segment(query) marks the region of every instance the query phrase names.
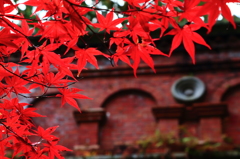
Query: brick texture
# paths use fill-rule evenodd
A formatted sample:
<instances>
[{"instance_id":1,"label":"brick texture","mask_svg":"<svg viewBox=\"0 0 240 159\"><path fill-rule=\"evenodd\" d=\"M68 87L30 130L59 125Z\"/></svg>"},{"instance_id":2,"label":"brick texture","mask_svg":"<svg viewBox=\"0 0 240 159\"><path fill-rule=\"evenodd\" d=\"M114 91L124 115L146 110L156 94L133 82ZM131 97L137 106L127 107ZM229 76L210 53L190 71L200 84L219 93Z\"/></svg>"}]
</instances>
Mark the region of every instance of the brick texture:
<instances>
[{"instance_id":1,"label":"brick texture","mask_svg":"<svg viewBox=\"0 0 240 159\"><path fill-rule=\"evenodd\" d=\"M77 136L79 136L79 141L78 139L79 145L94 145L98 144L98 123L94 122L89 122L91 123L81 123L79 126L79 133L81 133Z\"/></svg>"},{"instance_id":2,"label":"brick texture","mask_svg":"<svg viewBox=\"0 0 240 159\"><path fill-rule=\"evenodd\" d=\"M160 120L159 120L157 128L157 131L158 129L160 133L161 131L161 134L169 134L176 138L179 138L179 121L176 119L162 119Z\"/></svg>"},{"instance_id":3,"label":"brick texture","mask_svg":"<svg viewBox=\"0 0 240 159\"><path fill-rule=\"evenodd\" d=\"M223 141L222 140L222 131L221 120L222 119L214 117L216 118L204 118L200 119L200 123L199 128L200 126L199 135L200 139L204 140L205 141L210 141L208 140L219 142Z\"/></svg>"},{"instance_id":4,"label":"brick texture","mask_svg":"<svg viewBox=\"0 0 240 159\"><path fill-rule=\"evenodd\" d=\"M154 118L151 112L151 107L155 105L154 101L146 94L135 90L130 90L128 91L122 91L120 92L104 105L105 108L108 114L106 115L108 116L106 122L101 128L100 135L100 142L101 146L105 149L110 149L113 147L121 145L130 145L135 144L140 139L148 136L153 134L155 130L156 123Z\"/></svg>"},{"instance_id":5,"label":"brick texture","mask_svg":"<svg viewBox=\"0 0 240 159\"><path fill-rule=\"evenodd\" d=\"M225 91L225 95L224 95L222 100L227 102L229 104L228 106L229 116L224 121L224 126L223 124L224 131L227 135L231 137L235 143L240 143L240 103L240 85L234 87L230 87L226 93Z\"/></svg>"},{"instance_id":6,"label":"brick texture","mask_svg":"<svg viewBox=\"0 0 240 159\"><path fill-rule=\"evenodd\" d=\"M104 108L107 116L105 122L99 123L93 123L77 124L72 113L77 110L68 105L61 108L61 100L56 98L45 99L34 103L34 107L37 107L39 113L49 118L35 118L33 122L46 128L47 127L59 125L55 133L61 139L59 143L69 148L72 148L77 145L88 144L95 144L99 145L101 149L111 150L118 145L129 145L134 144L140 139L153 134L157 130L168 133L174 130L178 136L177 128L184 124L193 135L205 139L211 139L219 141L223 133L231 137L235 143L240 144L240 86L240 75L238 61L240 64L240 56L239 51L231 51L227 50L216 52L203 52L197 53L196 58L197 64L192 66L190 58L181 53L173 55L170 59L162 57L160 58L155 58L157 74L155 74L145 65L141 65L139 69L137 78L134 77L131 69L121 64L117 69L111 67L109 63L105 62L102 71L85 71L84 77L73 86L86 91L80 92L94 100L77 100L81 109L98 108ZM179 103L172 97L170 89L173 83L178 79L187 75L192 75L201 79L206 85L207 90L203 98L198 102L209 103L215 103L225 101L228 106L229 115L226 119L214 118L204 118L188 123L181 123L176 119L163 119L156 121L152 113L152 107L171 107ZM58 92L53 89L52 93Z\"/></svg>"}]
</instances>

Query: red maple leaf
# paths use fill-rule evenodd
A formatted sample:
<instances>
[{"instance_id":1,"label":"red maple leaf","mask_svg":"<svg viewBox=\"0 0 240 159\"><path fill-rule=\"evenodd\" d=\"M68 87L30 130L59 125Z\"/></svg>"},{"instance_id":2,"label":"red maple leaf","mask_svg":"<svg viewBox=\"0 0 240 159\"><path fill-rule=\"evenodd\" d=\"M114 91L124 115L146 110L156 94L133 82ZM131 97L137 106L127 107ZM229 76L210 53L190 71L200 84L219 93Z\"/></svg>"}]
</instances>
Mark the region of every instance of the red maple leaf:
<instances>
[{"instance_id":1,"label":"red maple leaf","mask_svg":"<svg viewBox=\"0 0 240 159\"><path fill-rule=\"evenodd\" d=\"M72 26L70 22L69 21L61 20L58 20L54 21L48 21L42 24L44 28L44 30L42 32L42 36L40 40L45 39L43 38L47 38L49 39L51 43L58 42L62 44L66 41L70 40L75 36L73 35L77 33L74 31Z\"/></svg>"},{"instance_id":2,"label":"red maple leaf","mask_svg":"<svg viewBox=\"0 0 240 159\"><path fill-rule=\"evenodd\" d=\"M188 53L192 59L193 63L195 63L195 47L193 42L195 42L199 44L203 45L211 49L210 47L205 41L198 33L194 32L194 31L199 29L200 27L200 26L193 24L189 24L191 25L184 25L184 27L182 28L178 27L173 29L166 34L167 35L174 35L170 52L170 56L172 54L173 50L175 50L183 41L183 44Z\"/></svg>"},{"instance_id":3,"label":"red maple leaf","mask_svg":"<svg viewBox=\"0 0 240 159\"><path fill-rule=\"evenodd\" d=\"M97 59L94 57L97 55L102 55L106 57L110 57L108 55L104 54L100 51L95 48L92 48L82 49L76 46L72 48L77 51L75 51L75 56L77 59L78 75L76 76L80 76L79 75L84 68L87 63L88 62L97 68L98 68Z\"/></svg>"},{"instance_id":4,"label":"red maple leaf","mask_svg":"<svg viewBox=\"0 0 240 159\"><path fill-rule=\"evenodd\" d=\"M66 85L68 84L66 83L72 82L76 82L72 80L62 79L67 75L60 72L56 74L55 74L51 72L47 74L46 73L46 78L44 79L48 82L45 82L49 84L47 85L55 85L56 87L60 87Z\"/></svg>"},{"instance_id":5,"label":"red maple leaf","mask_svg":"<svg viewBox=\"0 0 240 159\"><path fill-rule=\"evenodd\" d=\"M6 116L6 119L4 123L4 126L8 126L7 127L14 130L21 126L19 121L19 117L21 116L17 115L13 116L9 115L10 116ZM10 131L8 130L10 129L6 129L9 133L13 133Z\"/></svg>"},{"instance_id":6,"label":"red maple leaf","mask_svg":"<svg viewBox=\"0 0 240 159\"><path fill-rule=\"evenodd\" d=\"M33 149L32 144L31 146L31 141L27 138L25 136L29 136L31 134L27 133L29 134L23 133L26 131L23 129L27 128L26 126L22 126L22 127L19 128L21 129L14 130L18 132L18 135L14 136L12 136L13 144L13 146L12 146L15 151L14 151L12 155L15 159L15 156L22 153L26 153L32 151ZM24 137L21 138L20 136L24 136Z\"/></svg>"},{"instance_id":7,"label":"red maple leaf","mask_svg":"<svg viewBox=\"0 0 240 159\"><path fill-rule=\"evenodd\" d=\"M22 32L20 33L23 33L25 36L22 35L21 37L14 39L14 43L18 44L19 46L20 48L21 46L21 54L22 52L21 58L21 60L24 54L32 44L30 42L27 38L27 37L32 36L34 29L32 28L30 29L26 20L22 20L21 24L21 28L18 28L21 30L18 30Z\"/></svg>"},{"instance_id":8,"label":"red maple leaf","mask_svg":"<svg viewBox=\"0 0 240 159\"><path fill-rule=\"evenodd\" d=\"M205 2L206 2L201 8L199 11L197 16L202 15L208 15L209 32L211 31L212 27L215 23L216 22L219 15L221 13L223 17L227 19L233 26L235 29L236 27L236 25L234 21L233 17L229 8L227 4L225 3L234 2L238 2L239 4L239 0L201 0Z\"/></svg>"},{"instance_id":9,"label":"red maple leaf","mask_svg":"<svg viewBox=\"0 0 240 159\"><path fill-rule=\"evenodd\" d=\"M63 146L59 145L57 145L57 141L54 141L50 143L44 143L45 148L43 149L48 152L48 155L50 159L54 159L55 157L55 156L59 159L64 159L64 158L60 153L60 152L65 151L73 151Z\"/></svg>"},{"instance_id":10,"label":"red maple leaf","mask_svg":"<svg viewBox=\"0 0 240 159\"><path fill-rule=\"evenodd\" d=\"M101 29L98 31L106 30L107 33L110 33L111 30L117 30L120 28L116 27L116 26L124 21L127 18L118 18L114 20L113 19L113 11L110 11L106 16L106 18L102 15L100 13L96 12L97 18L99 23L94 23L93 26Z\"/></svg>"},{"instance_id":11,"label":"red maple leaf","mask_svg":"<svg viewBox=\"0 0 240 159\"><path fill-rule=\"evenodd\" d=\"M22 62L26 62L32 65L29 67L28 68L28 77L30 77L34 75L37 71L38 70L40 65L41 65L43 71L48 72L49 70L50 64L55 65L53 66L57 67L61 66L66 67L64 63L61 59L60 55L54 52L52 52L58 48L60 44L59 43L49 44L48 46L46 40L43 44L34 50L30 51L27 51L23 58L27 58L22 61Z\"/></svg>"},{"instance_id":12,"label":"red maple leaf","mask_svg":"<svg viewBox=\"0 0 240 159\"><path fill-rule=\"evenodd\" d=\"M0 158L3 159L10 159L7 157L5 157L5 155L7 151L5 150L9 149L7 148L13 146L9 143L7 138L5 139L1 139L0 142Z\"/></svg>"},{"instance_id":13,"label":"red maple leaf","mask_svg":"<svg viewBox=\"0 0 240 159\"><path fill-rule=\"evenodd\" d=\"M59 91L62 94L57 94L56 97L61 97L61 106L62 106L66 103L67 103L76 108L80 111L80 108L79 108L77 103L74 98L81 99L92 99L88 97L80 94L78 94L76 93L83 90L76 88L64 89L60 88Z\"/></svg>"},{"instance_id":14,"label":"red maple leaf","mask_svg":"<svg viewBox=\"0 0 240 159\"><path fill-rule=\"evenodd\" d=\"M11 33L9 29L5 28L4 29L0 31L0 44L2 44L8 47L16 48L17 50L18 46L12 42L13 39L21 37L19 35Z\"/></svg>"},{"instance_id":15,"label":"red maple leaf","mask_svg":"<svg viewBox=\"0 0 240 159\"><path fill-rule=\"evenodd\" d=\"M174 10L174 7L182 7L183 6L183 2L182 2L178 0L162 0L163 3L166 3L166 7L170 9L170 10Z\"/></svg>"},{"instance_id":16,"label":"red maple leaf","mask_svg":"<svg viewBox=\"0 0 240 159\"><path fill-rule=\"evenodd\" d=\"M143 8L146 7L144 6L148 4L146 3L150 0L124 0L127 2L131 5L134 6ZM144 5L143 6L143 4L144 4Z\"/></svg>"},{"instance_id":17,"label":"red maple leaf","mask_svg":"<svg viewBox=\"0 0 240 159\"><path fill-rule=\"evenodd\" d=\"M139 65L141 60L142 60L155 72L153 59L152 58L150 55L160 55L167 56L167 55L163 53L158 49L148 43L145 42L141 43L133 44L126 46L124 49L126 50L122 51L120 50L117 55L120 57L125 58L127 58L121 55L131 56L129 57L133 60L132 69L133 67L135 78L136 76L137 69ZM114 53L113 58L116 62L116 56ZM123 60L126 61L127 64L129 62L125 59Z\"/></svg>"},{"instance_id":18,"label":"red maple leaf","mask_svg":"<svg viewBox=\"0 0 240 159\"><path fill-rule=\"evenodd\" d=\"M28 123L29 125L33 125L31 121L32 121L32 117L46 117L44 116L39 114L35 112L33 112L37 109L35 108L30 108L32 107L25 108L23 107L29 104L25 103L16 103L15 105L16 111L17 109L16 114L19 115L20 115L19 120L21 120L24 124ZM17 102L19 101L15 99L17 99L18 98L14 98L16 101Z\"/></svg>"},{"instance_id":19,"label":"red maple leaf","mask_svg":"<svg viewBox=\"0 0 240 159\"><path fill-rule=\"evenodd\" d=\"M51 127L44 130L44 127L43 129L40 125L36 131L35 131L39 137L40 136L43 140L44 139L49 142L56 141L60 140L59 139L53 135L50 135L59 127L57 126Z\"/></svg>"},{"instance_id":20,"label":"red maple leaf","mask_svg":"<svg viewBox=\"0 0 240 159\"><path fill-rule=\"evenodd\" d=\"M14 10L16 6L13 4L11 0L1 0L0 3L0 13L5 14L5 12L9 13L13 11ZM4 5L5 3L5 7ZM6 5L7 4L9 5Z\"/></svg>"},{"instance_id":21,"label":"red maple leaf","mask_svg":"<svg viewBox=\"0 0 240 159\"><path fill-rule=\"evenodd\" d=\"M63 1L64 6L68 12L67 14L71 21L72 25L76 27L79 30L75 34L80 36L81 35L85 35L87 33L86 29L87 25L91 25L91 23L89 19L83 16L84 15L88 13L89 11L93 11L91 9L87 8L79 8L74 5L72 5L73 3L74 2L66 1L67 0ZM80 3L77 5L79 5L84 1L76 1Z\"/></svg>"},{"instance_id":22,"label":"red maple leaf","mask_svg":"<svg viewBox=\"0 0 240 159\"><path fill-rule=\"evenodd\" d=\"M47 11L46 15L44 16L52 16L52 14L55 18L63 16L62 15L62 13L66 13L66 11L64 7L63 6L62 0L51 0L53 1L45 0L29 0L23 3L23 4L31 6L35 6L37 7L34 13L33 14L39 11L43 10Z\"/></svg>"},{"instance_id":23,"label":"red maple leaf","mask_svg":"<svg viewBox=\"0 0 240 159\"><path fill-rule=\"evenodd\" d=\"M204 27L208 28L207 27L203 20L200 17L203 15L197 16L196 16L199 12L199 11L202 7L203 6L199 6L200 0L184 0L183 6L182 7L178 7L183 11L178 14L179 18L179 22L180 21L185 18L186 20L187 18L187 21L192 23L197 24L200 26Z\"/></svg>"},{"instance_id":24,"label":"red maple leaf","mask_svg":"<svg viewBox=\"0 0 240 159\"><path fill-rule=\"evenodd\" d=\"M149 36L148 32L145 32L142 27L139 23L135 24L131 23L131 20L129 25L126 25L127 29L122 31L118 31L114 32L113 36L116 37L127 37L127 36L131 37L134 43L138 43L139 37L141 37L143 39L149 39L150 36ZM111 41L113 40L112 38Z\"/></svg>"},{"instance_id":25,"label":"red maple leaf","mask_svg":"<svg viewBox=\"0 0 240 159\"><path fill-rule=\"evenodd\" d=\"M121 47L118 47L115 54L112 56L113 62L114 60L114 62L116 66L119 60L120 60L132 67L132 65L128 56L130 56L128 54L124 54L125 50Z\"/></svg>"},{"instance_id":26,"label":"red maple leaf","mask_svg":"<svg viewBox=\"0 0 240 159\"><path fill-rule=\"evenodd\" d=\"M29 83L27 81L22 79L22 78L15 76L11 77L5 77L5 82L6 80L7 87L9 87L9 92L8 96L12 96L11 95L10 93L12 92L16 94L23 93L30 93L30 92L26 87L25 85ZM20 76L18 68L15 72L15 74L19 75Z\"/></svg>"}]
</instances>

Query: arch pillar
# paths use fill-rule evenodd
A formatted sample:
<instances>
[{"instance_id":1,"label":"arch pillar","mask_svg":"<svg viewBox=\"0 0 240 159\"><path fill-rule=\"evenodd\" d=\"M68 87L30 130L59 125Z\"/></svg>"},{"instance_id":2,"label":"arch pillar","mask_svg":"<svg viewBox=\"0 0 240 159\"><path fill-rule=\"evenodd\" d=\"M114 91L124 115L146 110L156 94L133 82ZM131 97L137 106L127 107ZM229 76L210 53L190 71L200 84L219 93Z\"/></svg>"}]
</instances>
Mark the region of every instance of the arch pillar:
<instances>
[{"instance_id":1,"label":"arch pillar","mask_svg":"<svg viewBox=\"0 0 240 159\"><path fill-rule=\"evenodd\" d=\"M78 147L87 149L93 147L97 149L98 149L99 145L97 144L99 143L98 139L99 129L99 125L105 118L105 110L102 108L90 108L92 109L84 110L81 112L77 112L79 111L74 112L74 116L76 121L79 126L79 143Z\"/></svg>"}]
</instances>

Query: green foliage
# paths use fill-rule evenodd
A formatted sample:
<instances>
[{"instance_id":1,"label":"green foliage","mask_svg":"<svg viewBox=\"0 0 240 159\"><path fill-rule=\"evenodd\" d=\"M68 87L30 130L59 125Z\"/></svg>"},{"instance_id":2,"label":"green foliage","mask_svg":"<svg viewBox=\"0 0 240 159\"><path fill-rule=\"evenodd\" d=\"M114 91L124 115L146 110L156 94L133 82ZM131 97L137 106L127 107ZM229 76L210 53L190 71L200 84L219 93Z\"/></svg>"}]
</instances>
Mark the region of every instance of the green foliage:
<instances>
[{"instance_id":1,"label":"green foliage","mask_svg":"<svg viewBox=\"0 0 240 159\"><path fill-rule=\"evenodd\" d=\"M144 139L138 141L138 145L143 149L143 152L146 152L147 149L156 148L166 148L170 150L171 151L178 151L193 152L197 151L201 152L212 151L231 150L235 148L231 141L231 138L224 136L223 137L223 142L216 142L208 140L202 140L195 136L191 135L188 131L186 127L181 127L180 126L179 131L181 131L184 137L176 138L173 132L169 133L162 133L158 130L151 136L149 136Z\"/></svg>"}]
</instances>

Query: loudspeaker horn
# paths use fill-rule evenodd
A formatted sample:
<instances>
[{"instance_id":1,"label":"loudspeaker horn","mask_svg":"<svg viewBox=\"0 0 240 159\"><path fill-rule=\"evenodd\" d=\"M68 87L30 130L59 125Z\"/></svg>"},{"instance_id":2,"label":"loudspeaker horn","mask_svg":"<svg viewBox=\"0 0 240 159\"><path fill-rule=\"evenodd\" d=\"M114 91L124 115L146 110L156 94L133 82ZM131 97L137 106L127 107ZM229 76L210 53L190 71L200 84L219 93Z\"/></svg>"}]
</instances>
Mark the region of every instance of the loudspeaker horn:
<instances>
[{"instance_id":1,"label":"loudspeaker horn","mask_svg":"<svg viewBox=\"0 0 240 159\"><path fill-rule=\"evenodd\" d=\"M199 78L190 76L186 76L184 77L183 77L174 82L171 88L171 92L173 96L177 101L182 102L188 103L190 102L194 102L200 99L203 95L206 89L205 85Z\"/></svg>"}]
</instances>

